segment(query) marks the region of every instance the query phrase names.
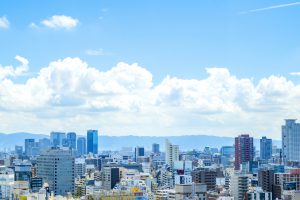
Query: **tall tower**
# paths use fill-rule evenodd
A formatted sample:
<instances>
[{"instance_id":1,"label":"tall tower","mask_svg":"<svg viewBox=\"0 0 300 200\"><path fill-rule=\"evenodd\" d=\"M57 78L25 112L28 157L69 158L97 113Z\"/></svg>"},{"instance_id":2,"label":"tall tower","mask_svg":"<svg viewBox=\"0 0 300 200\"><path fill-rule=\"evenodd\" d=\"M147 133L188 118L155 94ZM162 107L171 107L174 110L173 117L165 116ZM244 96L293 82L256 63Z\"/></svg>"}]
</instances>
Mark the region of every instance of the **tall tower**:
<instances>
[{"instance_id":1,"label":"tall tower","mask_svg":"<svg viewBox=\"0 0 300 200\"><path fill-rule=\"evenodd\" d=\"M272 156L272 139L269 139L265 137L262 137L260 140L260 159L265 160L267 160L271 158Z\"/></svg>"},{"instance_id":2,"label":"tall tower","mask_svg":"<svg viewBox=\"0 0 300 200\"><path fill-rule=\"evenodd\" d=\"M86 154L86 149L87 151L86 144L86 138L84 137L79 137L77 140L77 151L79 156Z\"/></svg>"},{"instance_id":3,"label":"tall tower","mask_svg":"<svg viewBox=\"0 0 300 200\"><path fill-rule=\"evenodd\" d=\"M72 155L70 150L64 150L56 148L52 148L45 151L39 156L37 158L37 177L42 178L44 183L48 183L50 191L53 191L55 195L65 195L69 192L74 194L74 158Z\"/></svg>"},{"instance_id":4,"label":"tall tower","mask_svg":"<svg viewBox=\"0 0 300 200\"><path fill-rule=\"evenodd\" d=\"M174 145L168 140L166 140L165 143L165 160L166 164L168 164L173 170L174 165L174 161L179 161L179 147L178 145Z\"/></svg>"},{"instance_id":5,"label":"tall tower","mask_svg":"<svg viewBox=\"0 0 300 200\"><path fill-rule=\"evenodd\" d=\"M246 135L241 135L235 138L235 170L240 170L240 165L243 163L248 162L250 166L252 161L253 161L254 153L253 142L253 138L248 135L244 134Z\"/></svg>"},{"instance_id":6,"label":"tall tower","mask_svg":"<svg viewBox=\"0 0 300 200\"><path fill-rule=\"evenodd\" d=\"M98 131L96 130L88 130L87 133L87 153L98 154Z\"/></svg>"},{"instance_id":7,"label":"tall tower","mask_svg":"<svg viewBox=\"0 0 300 200\"><path fill-rule=\"evenodd\" d=\"M54 147L62 147L63 145L63 140L67 139L66 138L66 134L63 132L51 132L50 134L50 138L51 146Z\"/></svg>"},{"instance_id":8,"label":"tall tower","mask_svg":"<svg viewBox=\"0 0 300 200\"><path fill-rule=\"evenodd\" d=\"M74 150L76 149L76 133L74 132L71 132L67 133L67 139L68 147Z\"/></svg>"},{"instance_id":9,"label":"tall tower","mask_svg":"<svg viewBox=\"0 0 300 200\"><path fill-rule=\"evenodd\" d=\"M282 147L283 159L284 163L288 162L289 161L300 161L300 124L295 122L297 121L294 119L286 119L285 121L285 125L282 126Z\"/></svg>"}]
</instances>

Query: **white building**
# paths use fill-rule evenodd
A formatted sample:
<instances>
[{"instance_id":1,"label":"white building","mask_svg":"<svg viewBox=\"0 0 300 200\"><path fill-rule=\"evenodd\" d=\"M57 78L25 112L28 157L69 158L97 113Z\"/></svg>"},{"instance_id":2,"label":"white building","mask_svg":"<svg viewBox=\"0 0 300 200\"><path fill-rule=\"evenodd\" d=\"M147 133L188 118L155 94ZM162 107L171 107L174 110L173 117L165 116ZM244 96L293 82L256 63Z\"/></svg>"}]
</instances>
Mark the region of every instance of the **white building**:
<instances>
[{"instance_id":1,"label":"white building","mask_svg":"<svg viewBox=\"0 0 300 200\"><path fill-rule=\"evenodd\" d=\"M168 164L173 170L174 163L175 161L179 161L179 147L178 145L174 145L168 140L166 140L165 143L165 160L166 164Z\"/></svg>"},{"instance_id":2,"label":"white building","mask_svg":"<svg viewBox=\"0 0 300 200\"><path fill-rule=\"evenodd\" d=\"M192 184L192 176L190 175L175 175L175 184Z\"/></svg>"},{"instance_id":3,"label":"white building","mask_svg":"<svg viewBox=\"0 0 300 200\"><path fill-rule=\"evenodd\" d=\"M235 173L237 174L233 174L230 178L230 188L229 186L231 196L233 196L235 200L244 200L244 198L250 186L250 175L248 174L241 174Z\"/></svg>"}]
</instances>

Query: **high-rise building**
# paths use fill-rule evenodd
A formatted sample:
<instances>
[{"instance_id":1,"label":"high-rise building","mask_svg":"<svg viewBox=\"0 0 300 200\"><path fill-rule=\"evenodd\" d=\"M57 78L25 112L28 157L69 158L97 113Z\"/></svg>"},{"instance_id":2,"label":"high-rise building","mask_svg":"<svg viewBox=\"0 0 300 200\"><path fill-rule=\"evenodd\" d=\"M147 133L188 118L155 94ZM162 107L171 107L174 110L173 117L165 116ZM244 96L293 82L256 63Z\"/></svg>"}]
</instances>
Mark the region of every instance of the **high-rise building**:
<instances>
[{"instance_id":1,"label":"high-rise building","mask_svg":"<svg viewBox=\"0 0 300 200\"><path fill-rule=\"evenodd\" d=\"M141 157L145 156L145 152L144 147L138 147L138 145L135 149L135 154L134 158L135 162L137 162L139 157Z\"/></svg>"},{"instance_id":2,"label":"high-rise building","mask_svg":"<svg viewBox=\"0 0 300 200\"><path fill-rule=\"evenodd\" d=\"M19 157L23 155L23 147L21 146L15 145L15 154Z\"/></svg>"},{"instance_id":3,"label":"high-rise building","mask_svg":"<svg viewBox=\"0 0 300 200\"><path fill-rule=\"evenodd\" d=\"M282 126L282 148L283 160L285 163L289 161L294 161L299 162L300 160L300 123L296 123L296 120L294 119L286 119L285 121L285 125Z\"/></svg>"},{"instance_id":4,"label":"high-rise building","mask_svg":"<svg viewBox=\"0 0 300 200\"><path fill-rule=\"evenodd\" d=\"M51 132L50 135L51 146L54 147L61 147L63 146L63 142L66 137L66 134L63 132Z\"/></svg>"},{"instance_id":5,"label":"high-rise building","mask_svg":"<svg viewBox=\"0 0 300 200\"><path fill-rule=\"evenodd\" d=\"M166 140L165 143L165 160L166 164L168 164L171 168L172 169L173 169L174 163L174 161L178 161L179 159L179 147L178 145L174 145L168 140Z\"/></svg>"},{"instance_id":6,"label":"high-rise building","mask_svg":"<svg viewBox=\"0 0 300 200\"><path fill-rule=\"evenodd\" d=\"M39 144L40 148L42 151L50 148L51 147L51 143L49 138L41 138L43 139L39 139Z\"/></svg>"},{"instance_id":7,"label":"high-rise building","mask_svg":"<svg viewBox=\"0 0 300 200\"><path fill-rule=\"evenodd\" d=\"M222 146L220 150L221 155L227 157L233 157L234 155L235 150L234 146Z\"/></svg>"},{"instance_id":8,"label":"high-rise building","mask_svg":"<svg viewBox=\"0 0 300 200\"><path fill-rule=\"evenodd\" d=\"M104 189L106 190L110 190L114 188L116 184L120 181L120 172L118 167L104 167L103 169L104 185Z\"/></svg>"},{"instance_id":9,"label":"high-rise building","mask_svg":"<svg viewBox=\"0 0 300 200\"><path fill-rule=\"evenodd\" d=\"M223 177L222 171L218 168L219 169L209 168L200 168L191 172L192 177L192 181L195 183L202 183L207 185L207 190L210 191L215 190L216 188L216 178L219 177Z\"/></svg>"},{"instance_id":10,"label":"high-rise building","mask_svg":"<svg viewBox=\"0 0 300 200\"><path fill-rule=\"evenodd\" d=\"M269 139L265 137L262 137L260 140L260 158L263 160L267 160L271 158L272 156L272 139Z\"/></svg>"},{"instance_id":11,"label":"high-rise building","mask_svg":"<svg viewBox=\"0 0 300 200\"><path fill-rule=\"evenodd\" d=\"M235 200L244 200L245 197L248 190L250 186L250 182L249 179L251 178L250 175L246 174L233 174L230 179L230 185L229 190L232 197L233 195L234 199Z\"/></svg>"},{"instance_id":12,"label":"high-rise building","mask_svg":"<svg viewBox=\"0 0 300 200\"><path fill-rule=\"evenodd\" d=\"M76 133L74 132L70 132L66 134L68 135L67 136L66 140L67 138L68 147L74 150L76 149Z\"/></svg>"},{"instance_id":13,"label":"high-rise building","mask_svg":"<svg viewBox=\"0 0 300 200\"><path fill-rule=\"evenodd\" d=\"M249 164L249 168L251 168L252 163L254 155L253 138L248 135L241 135L235 138L235 170L240 170L240 165L243 164L247 163Z\"/></svg>"},{"instance_id":14,"label":"high-rise building","mask_svg":"<svg viewBox=\"0 0 300 200\"><path fill-rule=\"evenodd\" d=\"M86 138L84 137L79 137L77 140L77 150L78 156L80 156L86 154L86 149L87 151L86 144Z\"/></svg>"},{"instance_id":15,"label":"high-rise building","mask_svg":"<svg viewBox=\"0 0 300 200\"><path fill-rule=\"evenodd\" d=\"M98 154L98 131L96 130L88 130L87 133L87 153Z\"/></svg>"},{"instance_id":16,"label":"high-rise building","mask_svg":"<svg viewBox=\"0 0 300 200\"><path fill-rule=\"evenodd\" d=\"M64 150L56 148L52 148L45 151L39 156L38 155L36 163L37 165L37 177L42 178L44 183L48 183L50 191L53 191L55 195L65 195L69 192L74 194L74 180L75 182L74 174L74 158L70 150Z\"/></svg>"},{"instance_id":17,"label":"high-rise building","mask_svg":"<svg viewBox=\"0 0 300 200\"><path fill-rule=\"evenodd\" d=\"M35 156L39 154L40 149L39 147L39 143L34 141L36 140L34 139L25 139L25 155L28 156Z\"/></svg>"},{"instance_id":18,"label":"high-rise building","mask_svg":"<svg viewBox=\"0 0 300 200\"><path fill-rule=\"evenodd\" d=\"M159 144L155 143L153 143L152 146L152 151L155 155L156 154L160 153L160 148Z\"/></svg>"},{"instance_id":19,"label":"high-rise building","mask_svg":"<svg viewBox=\"0 0 300 200\"><path fill-rule=\"evenodd\" d=\"M268 192L272 192L272 188L274 177L274 170L272 169L259 169L258 172L258 186L262 188L263 190Z\"/></svg>"}]
</instances>

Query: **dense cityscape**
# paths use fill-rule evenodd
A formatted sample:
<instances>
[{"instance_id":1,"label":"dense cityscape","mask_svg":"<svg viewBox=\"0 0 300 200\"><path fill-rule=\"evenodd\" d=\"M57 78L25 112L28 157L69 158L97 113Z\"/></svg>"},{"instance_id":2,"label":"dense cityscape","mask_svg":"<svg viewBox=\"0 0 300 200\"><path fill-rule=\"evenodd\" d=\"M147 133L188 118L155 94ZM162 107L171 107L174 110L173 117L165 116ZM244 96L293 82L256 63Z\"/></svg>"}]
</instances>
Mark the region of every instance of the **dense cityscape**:
<instances>
[{"instance_id":1,"label":"dense cityscape","mask_svg":"<svg viewBox=\"0 0 300 200\"><path fill-rule=\"evenodd\" d=\"M49 199L106 199L127 200L131 199L164 200L229 200L233 199L240 200L300 199L300 124L293 119L287 119L282 127L282 148L272 144L272 139L265 137L260 138L260 147L253 146L253 137L245 133L235 137L232 146L224 146L219 149L214 147L207 147L190 151L181 151L179 146L168 140L165 141L164 149L161 149L159 144L154 143L151 149L146 149L141 145L133 147L127 147L124 140L124 147L120 147L120 151L110 151L98 152L98 130L88 130L86 136L78 136L73 132L51 132L50 137L37 140L28 138L24 142L24 146L15 146L15 150L10 152L1 152L0 157L0 199L40 200Z\"/></svg>"}]
</instances>

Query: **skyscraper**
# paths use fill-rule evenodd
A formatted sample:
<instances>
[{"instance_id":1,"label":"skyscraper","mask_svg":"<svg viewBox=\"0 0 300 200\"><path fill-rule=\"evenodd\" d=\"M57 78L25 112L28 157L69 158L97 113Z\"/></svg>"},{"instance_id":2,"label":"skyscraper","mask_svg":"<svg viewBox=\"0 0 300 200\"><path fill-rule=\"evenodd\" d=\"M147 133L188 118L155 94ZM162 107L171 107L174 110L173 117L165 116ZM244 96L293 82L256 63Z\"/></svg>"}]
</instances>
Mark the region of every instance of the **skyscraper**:
<instances>
[{"instance_id":1,"label":"skyscraper","mask_svg":"<svg viewBox=\"0 0 300 200\"><path fill-rule=\"evenodd\" d=\"M235 138L235 170L240 170L240 165L247 162L249 163L250 169L253 159L254 155L253 138L246 134L247 135L241 135Z\"/></svg>"},{"instance_id":2,"label":"skyscraper","mask_svg":"<svg viewBox=\"0 0 300 200\"><path fill-rule=\"evenodd\" d=\"M266 137L262 137L262 139L260 139L260 158L263 160L267 160L271 158L272 156L272 139L267 139Z\"/></svg>"},{"instance_id":3,"label":"skyscraper","mask_svg":"<svg viewBox=\"0 0 300 200\"><path fill-rule=\"evenodd\" d=\"M86 149L87 151L86 144L86 138L84 137L79 137L77 140L77 152L79 156L86 154Z\"/></svg>"},{"instance_id":4,"label":"skyscraper","mask_svg":"<svg viewBox=\"0 0 300 200\"><path fill-rule=\"evenodd\" d=\"M160 152L159 145L160 144L154 143L152 145L152 151L154 154L158 154Z\"/></svg>"},{"instance_id":5,"label":"skyscraper","mask_svg":"<svg viewBox=\"0 0 300 200\"><path fill-rule=\"evenodd\" d=\"M282 146L283 160L285 163L289 161L300 161L300 123L296 123L296 120L294 119L286 119L285 121L285 125L282 126Z\"/></svg>"},{"instance_id":6,"label":"skyscraper","mask_svg":"<svg viewBox=\"0 0 300 200\"><path fill-rule=\"evenodd\" d=\"M52 148L45 151L39 156L37 158L37 177L41 177L44 183L48 183L50 191L53 191L55 195L65 195L69 192L74 194L74 159L72 155L70 150L64 150L56 148Z\"/></svg>"},{"instance_id":7,"label":"skyscraper","mask_svg":"<svg viewBox=\"0 0 300 200\"><path fill-rule=\"evenodd\" d=\"M76 133L74 132L71 132L67 133L67 139L68 147L74 150L76 149Z\"/></svg>"},{"instance_id":8,"label":"skyscraper","mask_svg":"<svg viewBox=\"0 0 300 200\"><path fill-rule=\"evenodd\" d=\"M34 139L25 139L25 155L27 156L31 156L32 154L31 149L34 145L35 141Z\"/></svg>"},{"instance_id":9,"label":"skyscraper","mask_svg":"<svg viewBox=\"0 0 300 200\"><path fill-rule=\"evenodd\" d=\"M51 146L54 147L62 147L63 145L63 141L66 137L66 134L63 132L51 132L50 136Z\"/></svg>"},{"instance_id":10,"label":"skyscraper","mask_svg":"<svg viewBox=\"0 0 300 200\"><path fill-rule=\"evenodd\" d=\"M116 184L120 181L120 172L118 167L104 167L103 172L104 181L103 182L104 188L105 190L109 190L113 189Z\"/></svg>"},{"instance_id":11,"label":"skyscraper","mask_svg":"<svg viewBox=\"0 0 300 200\"><path fill-rule=\"evenodd\" d=\"M87 153L99 154L98 153L98 131L96 130L88 130L87 133Z\"/></svg>"},{"instance_id":12,"label":"skyscraper","mask_svg":"<svg viewBox=\"0 0 300 200\"><path fill-rule=\"evenodd\" d=\"M25 139L25 155L28 156L35 156L39 154L40 149L39 147L39 143L34 141L36 140L34 139Z\"/></svg>"},{"instance_id":13,"label":"skyscraper","mask_svg":"<svg viewBox=\"0 0 300 200\"><path fill-rule=\"evenodd\" d=\"M135 157L135 162L137 162L139 157L141 157L145 155L145 152L144 147L138 147L138 145L135 149L135 155L134 159Z\"/></svg>"},{"instance_id":14,"label":"skyscraper","mask_svg":"<svg viewBox=\"0 0 300 200\"><path fill-rule=\"evenodd\" d=\"M179 159L179 147L178 145L174 145L168 140L166 140L165 143L165 160L166 164L168 164L173 170L174 162L174 161L178 161Z\"/></svg>"}]
</instances>

